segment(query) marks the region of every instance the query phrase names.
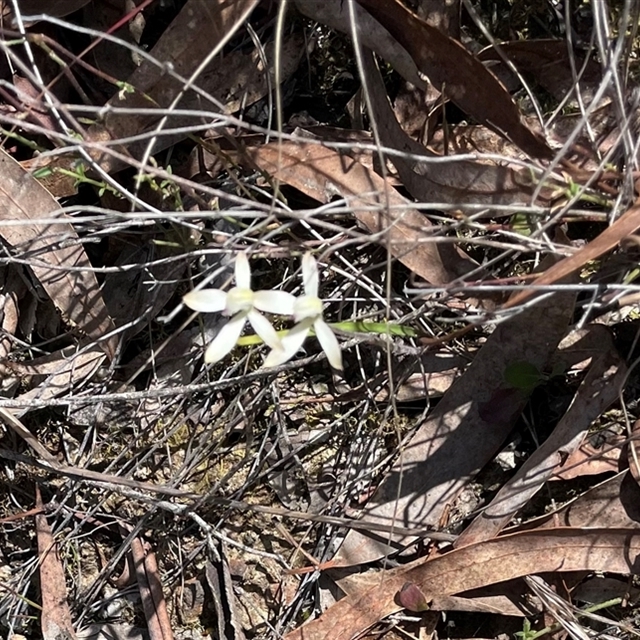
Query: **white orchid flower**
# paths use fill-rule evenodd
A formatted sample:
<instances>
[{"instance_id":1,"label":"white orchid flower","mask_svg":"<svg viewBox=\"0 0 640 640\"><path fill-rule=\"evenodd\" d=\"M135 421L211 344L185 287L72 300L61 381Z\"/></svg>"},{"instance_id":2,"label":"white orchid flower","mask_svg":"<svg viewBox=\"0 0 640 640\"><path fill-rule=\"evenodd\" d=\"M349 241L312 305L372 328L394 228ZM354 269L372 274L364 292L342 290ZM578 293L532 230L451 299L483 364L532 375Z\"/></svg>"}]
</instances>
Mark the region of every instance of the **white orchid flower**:
<instances>
[{"instance_id":1,"label":"white orchid flower","mask_svg":"<svg viewBox=\"0 0 640 640\"><path fill-rule=\"evenodd\" d=\"M339 370L343 369L341 349L337 339L329 325L323 320L323 304L318 295L319 280L317 264L311 253L306 253L302 259L302 272L304 288L304 295L294 299L293 313L296 324L288 333L281 338L281 347L273 349L266 358L263 366L268 367L278 366L292 358L301 347L312 328L332 367ZM285 313L281 308L280 313Z\"/></svg>"},{"instance_id":2,"label":"white orchid flower","mask_svg":"<svg viewBox=\"0 0 640 640\"><path fill-rule=\"evenodd\" d=\"M219 289L205 289L190 292L184 296L183 301L189 308L201 312L221 312L232 317L230 321L222 327L213 341L206 350L204 360L208 363L218 362L232 350L240 337L247 320L261 339L276 352L282 352L284 346L270 322L261 312L293 315L295 298L291 294L281 291L252 291L251 286L251 272L249 262L245 253L238 253L235 262L235 287L226 292Z\"/></svg>"}]
</instances>

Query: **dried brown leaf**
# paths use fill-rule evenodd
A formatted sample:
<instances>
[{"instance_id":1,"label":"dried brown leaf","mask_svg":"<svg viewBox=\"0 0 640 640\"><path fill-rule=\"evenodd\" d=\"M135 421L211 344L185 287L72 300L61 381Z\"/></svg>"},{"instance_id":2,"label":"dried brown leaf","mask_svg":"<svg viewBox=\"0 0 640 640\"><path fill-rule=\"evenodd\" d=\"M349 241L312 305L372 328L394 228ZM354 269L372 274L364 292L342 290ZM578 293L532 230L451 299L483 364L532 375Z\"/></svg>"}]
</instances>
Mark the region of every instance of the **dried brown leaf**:
<instances>
[{"instance_id":1,"label":"dried brown leaf","mask_svg":"<svg viewBox=\"0 0 640 640\"><path fill-rule=\"evenodd\" d=\"M572 597L581 602L592 604L596 604L608 601L617 598L622 598L636 603L640 594L640 589L629 584L629 580L622 580L614 578L598 576L593 576L580 584L576 589L572 591Z\"/></svg>"},{"instance_id":2,"label":"dried brown leaf","mask_svg":"<svg viewBox=\"0 0 640 640\"><path fill-rule=\"evenodd\" d=\"M220 543L212 561L207 560L205 567L205 577L212 596L212 602L215 613L217 631L219 638L232 638L239 640L246 640L246 636L243 630L239 613L240 606L235 592L228 558L224 546Z\"/></svg>"},{"instance_id":3,"label":"dried brown leaf","mask_svg":"<svg viewBox=\"0 0 640 640\"><path fill-rule=\"evenodd\" d=\"M636 529L640 530L640 488L635 482L628 469L602 482L553 512L526 522L519 529L567 527L588 527L592 528L603 527Z\"/></svg>"},{"instance_id":4,"label":"dried brown leaf","mask_svg":"<svg viewBox=\"0 0 640 640\"><path fill-rule=\"evenodd\" d=\"M598 449L588 442L583 443L579 448L568 457L560 469L555 471L550 480L569 480L583 476L598 475L609 472L617 472L619 468L620 453L623 440L621 437L619 445L611 447L611 443L609 441L606 446Z\"/></svg>"},{"instance_id":5,"label":"dried brown leaf","mask_svg":"<svg viewBox=\"0 0 640 640\"><path fill-rule=\"evenodd\" d=\"M44 380L36 387L19 395L16 402L40 401L60 396L73 389L77 389L78 385L90 380L104 361L106 356L101 350L97 348L87 348L79 351L68 349L60 351L40 359L23 363L5 363L0 366L0 371L13 371L16 376L23 381L30 376L46 376ZM17 415L22 415L29 410L25 408L20 411L15 410Z\"/></svg>"},{"instance_id":6,"label":"dried brown leaf","mask_svg":"<svg viewBox=\"0 0 640 640\"><path fill-rule=\"evenodd\" d=\"M115 327L103 301L99 286L88 258L77 234L65 215L59 211L59 206L51 194L5 152L0 150L0 169L3 179L0 183L0 220L9 223L24 221L22 225L8 224L0 227L0 234L6 243L11 246L19 258L27 262L49 296L66 319L70 321L75 329L99 343L109 358L113 358L117 342L117 336L103 341L104 335L113 331ZM56 222L38 222L48 218L55 218Z\"/></svg>"},{"instance_id":7,"label":"dried brown leaf","mask_svg":"<svg viewBox=\"0 0 640 640\"><path fill-rule=\"evenodd\" d=\"M458 161L453 156L449 162L443 162L441 157L415 141L406 134L398 122L389 102L380 72L370 52L366 49L362 54L363 65L369 88L371 110L383 145L401 153L391 155L390 159L396 168L405 187L417 199L423 202L462 204L467 203L493 205L498 204L529 203L538 184L531 172L519 166L499 165L489 161ZM540 200L544 201L554 193L555 188L550 180L550 185L540 188ZM424 156L424 161L407 158L401 154ZM494 148L482 148L483 152L493 152ZM431 163L430 159L440 161Z\"/></svg>"},{"instance_id":8,"label":"dried brown leaf","mask_svg":"<svg viewBox=\"0 0 640 640\"><path fill-rule=\"evenodd\" d=\"M593 240L570 256L566 257L549 268L532 282L530 287L514 294L502 307L506 309L512 308L523 303L535 295L537 288L556 283L562 279L574 273L588 262L597 259L640 228L640 205L634 205L610 226Z\"/></svg>"},{"instance_id":9,"label":"dried brown leaf","mask_svg":"<svg viewBox=\"0 0 640 640\"><path fill-rule=\"evenodd\" d=\"M257 0L242 0L230 3L224 0L188 0L176 17L162 35L151 51L151 55L157 60L172 67L179 74L188 77L194 72L217 44L234 33L257 4ZM182 84L161 67L145 59L126 81L136 90L123 95L117 95L108 102L113 106L124 108L147 108L154 104L161 108L168 107L182 89ZM96 125L89 130L89 136L93 139L115 139L131 136L146 130L159 120L159 116L144 114L138 116L130 114L109 114L101 125ZM106 158L103 166L109 170Z\"/></svg>"},{"instance_id":10,"label":"dried brown leaf","mask_svg":"<svg viewBox=\"0 0 640 640\"><path fill-rule=\"evenodd\" d=\"M141 4L142 0L138 0L135 4L130 0L110 0L106 2L93 2L84 11L82 17L82 23L84 27L102 33L108 33L119 40L97 39L93 41L91 55L98 65L101 72L119 80L123 80L132 74L136 68L142 61L140 55L128 48L124 43L135 46L139 46L146 21L143 10L133 17L130 12L133 6ZM117 87L105 88L109 96L117 91ZM114 31L113 28L118 22L121 26Z\"/></svg>"},{"instance_id":11,"label":"dried brown leaf","mask_svg":"<svg viewBox=\"0 0 640 640\"><path fill-rule=\"evenodd\" d=\"M141 244L136 246L123 246L120 254L115 261L116 266L121 267L121 271L107 274L103 286L103 297L114 321L120 327L126 325L125 340L138 334L157 313L161 311L177 289L187 265L187 261L176 260L177 252L171 243L158 246L148 238L140 238Z\"/></svg>"},{"instance_id":12,"label":"dried brown leaf","mask_svg":"<svg viewBox=\"0 0 640 640\"><path fill-rule=\"evenodd\" d=\"M391 251L392 255L420 277L433 284L448 283L476 266L474 262L448 244L429 241L429 236L435 236L436 229L424 215L413 208L410 202L389 185L378 175L350 157L321 145L301 141L277 143L247 148L244 153L257 166L275 179L288 183L320 202L328 202L337 196L345 197L348 207L353 208L355 217Z\"/></svg>"},{"instance_id":13,"label":"dried brown leaf","mask_svg":"<svg viewBox=\"0 0 640 640\"><path fill-rule=\"evenodd\" d=\"M24 440L38 456L40 460L44 461L53 466L58 464L56 459L38 440L12 412L4 407L0 407L0 419L7 425L12 428L15 433Z\"/></svg>"},{"instance_id":14,"label":"dried brown leaf","mask_svg":"<svg viewBox=\"0 0 640 640\"><path fill-rule=\"evenodd\" d=\"M480 513L455 543L456 546L463 546L489 539L497 535L509 521L539 490L552 475L581 444L591 425L608 406L618 399L621 387L626 379L627 367L617 352L607 329L599 324L590 329L599 337L601 352L594 360L571 405L552 433L544 442L527 460L514 476L500 490L489 505Z\"/></svg>"},{"instance_id":15,"label":"dried brown leaf","mask_svg":"<svg viewBox=\"0 0 640 640\"><path fill-rule=\"evenodd\" d=\"M459 39L460 31L460 24L461 4L460 0L455 0L447 2L442 2L442 0L420 0L416 8L416 12L418 16L426 21L430 25L438 29L442 32L455 39Z\"/></svg>"},{"instance_id":16,"label":"dried brown leaf","mask_svg":"<svg viewBox=\"0 0 640 640\"><path fill-rule=\"evenodd\" d=\"M401 447L401 454L364 510L363 516L368 521L411 528L437 527L446 507L473 476L492 459L512 428L513 422L526 403L528 392L508 393L509 389L504 380L504 373L509 363L525 361L543 372L565 333L574 308L574 295L563 293L536 306L500 324L487 340L463 375L456 380L411 439ZM412 537L396 535L392 538L373 537L363 532L352 531L348 533L336 559L342 564L357 564L374 560L396 550L400 545L412 543Z\"/></svg>"},{"instance_id":17,"label":"dried brown leaf","mask_svg":"<svg viewBox=\"0 0 640 640\"><path fill-rule=\"evenodd\" d=\"M539 612L538 608L525 598L525 586L516 580L486 587L466 593L464 597L445 595L430 596L430 602L429 609L433 611L455 611L478 612L517 616L534 615ZM379 585L381 578L381 571L370 571L362 573L355 573L349 572L344 575L337 569L332 569L328 572L336 579L337 586L347 595L351 595ZM410 609L406 602L402 602L403 606ZM397 604L401 604L399 596Z\"/></svg>"},{"instance_id":18,"label":"dried brown leaf","mask_svg":"<svg viewBox=\"0 0 640 640\"><path fill-rule=\"evenodd\" d=\"M356 0L365 8L386 28L411 55L420 71L438 88L443 87L444 93L466 113L482 124L496 131L519 146L524 152L534 157L548 158L553 155L548 145L522 122L519 109L505 88L484 64L466 50L462 45L420 19L397 0Z\"/></svg>"},{"instance_id":19,"label":"dried brown leaf","mask_svg":"<svg viewBox=\"0 0 640 640\"><path fill-rule=\"evenodd\" d=\"M90 2L92 0L18 0L18 4L21 14L26 15L31 15L46 14L56 17L63 17L76 11ZM5 0L4 4L10 6L12 4L10 0Z\"/></svg>"},{"instance_id":20,"label":"dried brown leaf","mask_svg":"<svg viewBox=\"0 0 640 640\"><path fill-rule=\"evenodd\" d=\"M631 431L631 437L627 449L627 457L630 473L638 484L640 484L640 445L639 441L640 435L640 420L636 420Z\"/></svg>"},{"instance_id":21,"label":"dried brown leaf","mask_svg":"<svg viewBox=\"0 0 640 640\"><path fill-rule=\"evenodd\" d=\"M602 78L602 67L592 58L585 62L584 58L575 51L569 52L569 44L565 39L554 39L532 40L526 40L500 43L500 53L493 46L489 46L478 54L478 58L483 61L502 61L502 56L509 58L519 70L533 76L535 80L559 101L563 100L569 92L579 89L586 103L590 101ZM579 72L579 81L577 85L572 73L571 58L574 64L573 68Z\"/></svg>"},{"instance_id":22,"label":"dried brown leaf","mask_svg":"<svg viewBox=\"0 0 640 640\"><path fill-rule=\"evenodd\" d=\"M418 70L415 63L409 54L371 14L361 7L354 4L355 22L358 26L358 37L363 45L373 50L390 63L396 71L404 77L407 81L420 88L426 88L428 83ZM343 0L295 0L296 7L302 15L349 35L352 33L349 4Z\"/></svg>"},{"instance_id":23,"label":"dried brown leaf","mask_svg":"<svg viewBox=\"0 0 640 640\"><path fill-rule=\"evenodd\" d=\"M50 527L44 515L35 515L38 548L40 579L40 587L42 603L41 624L43 640L58 640L62 638L72 640L76 638L67 601L66 584L64 571L58 555L57 546ZM36 507L42 509L43 505L39 489L36 485Z\"/></svg>"},{"instance_id":24,"label":"dried brown leaf","mask_svg":"<svg viewBox=\"0 0 640 640\"><path fill-rule=\"evenodd\" d=\"M160 580L154 553L149 545L145 545L137 535L131 541L131 552L142 603L149 632L150 640L173 640L173 635Z\"/></svg>"},{"instance_id":25,"label":"dried brown leaf","mask_svg":"<svg viewBox=\"0 0 640 640\"><path fill-rule=\"evenodd\" d=\"M400 605L396 603L397 594L407 582L412 583L421 591L426 601L440 596L455 595L484 586L528 575L546 572L601 571L624 574L637 573L637 559L640 553L640 533L635 530L621 529L591 529L561 528L517 533L461 548L431 560L420 559L403 568L383 572L377 585L349 596L336 603L320 617L285 636L285 640L348 640L363 632L384 617L400 609Z\"/></svg>"},{"instance_id":26,"label":"dried brown leaf","mask_svg":"<svg viewBox=\"0 0 640 640\"><path fill-rule=\"evenodd\" d=\"M154 58L172 66L176 73L189 78L219 43L225 41L239 28L257 5L259 0L240 0L232 2L225 0L189 0L150 52ZM248 106L265 95L272 85L275 75L275 49L273 42L266 44L263 53L269 62L269 69L264 69L260 52L254 50L248 53L239 49L212 61L197 78L197 86L218 100L218 104L210 105L198 92L186 91L179 104L179 109L208 109L230 113L239 109L241 105ZM135 92L114 96L107 104L119 108L148 110L153 104L160 109L168 108L172 102L184 89L183 83L167 73L165 68L145 60L126 81ZM88 136L92 141L103 142L132 136L154 129L162 117L147 112L138 114L107 113L104 122L89 129ZM292 33L283 40L280 56L280 77L284 80L297 68L304 51L304 41L298 33ZM154 144L154 153L186 137L185 133L173 134L169 132L159 134ZM136 158L141 158L149 142L128 144L126 149L119 150ZM106 153L99 158L101 166L108 172L122 166L122 162ZM173 128L194 125L194 117L171 117L167 125Z\"/></svg>"}]
</instances>

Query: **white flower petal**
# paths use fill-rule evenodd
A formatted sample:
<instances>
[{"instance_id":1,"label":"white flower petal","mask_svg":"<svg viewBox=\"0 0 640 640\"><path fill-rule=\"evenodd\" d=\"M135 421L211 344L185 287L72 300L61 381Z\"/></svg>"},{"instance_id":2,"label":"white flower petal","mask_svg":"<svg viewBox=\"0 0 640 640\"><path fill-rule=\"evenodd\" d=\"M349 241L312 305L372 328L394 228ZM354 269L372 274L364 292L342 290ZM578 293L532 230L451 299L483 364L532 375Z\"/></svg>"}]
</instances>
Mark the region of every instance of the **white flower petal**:
<instances>
[{"instance_id":1,"label":"white flower petal","mask_svg":"<svg viewBox=\"0 0 640 640\"><path fill-rule=\"evenodd\" d=\"M221 328L216 337L206 350L204 358L206 363L214 363L219 361L225 357L233 348L236 344L241 334L245 324L247 315L246 313L239 313L234 316Z\"/></svg>"},{"instance_id":2,"label":"white flower petal","mask_svg":"<svg viewBox=\"0 0 640 640\"><path fill-rule=\"evenodd\" d=\"M285 349L272 349L263 363L262 368L267 368L279 366L283 364L289 360L294 354L288 353L283 350Z\"/></svg>"},{"instance_id":3,"label":"white flower petal","mask_svg":"<svg viewBox=\"0 0 640 640\"><path fill-rule=\"evenodd\" d=\"M282 349L275 349L270 352L264 362L263 367L271 367L278 366L286 362L292 358L302 346L309 332L312 323L308 321L304 321L294 326L294 327L280 339L282 345Z\"/></svg>"},{"instance_id":4,"label":"white flower petal","mask_svg":"<svg viewBox=\"0 0 640 640\"><path fill-rule=\"evenodd\" d=\"M256 333L263 341L266 344L273 349L282 349L282 343L275 330L267 318L254 309L253 309L247 313L249 321Z\"/></svg>"},{"instance_id":5,"label":"white flower petal","mask_svg":"<svg viewBox=\"0 0 640 640\"><path fill-rule=\"evenodd\" d=\"M236 286L241 289L251 289L251 272L249 262L246 253L242 252L237 254L235 262L235 278Z\"/></svg>"},{"instance_id":6,"label":"white flower petal","mask_svg":"<svg viewBox=\"0 0 640 640\"><path fill-rule=\"evenodd\" d=\"M335 335L331 329L325 321L321 319L317 319L314 323L314 329L319 342L328 359L329 363L334 369L343 370L341 348Z\"/></svg>"},{"instance_id":7,"label":"white flower petal","mask_svg":"<svg viewBox=\"0 0 640 640\"><path fill-rule=\"evenodd\" d=\"M227 293L219 289L202 289L202 290L190 292L183 297L184 304L195 311L204 312L220 312L226 308Z\"/></svg>"},{"instance_id":8,"label":"white flower petal","mask_svg":"<svg viewBox=\"0 0 640 640\"><path fill-rule=\"evenodd\" d=\"M317 262L310 252L308 252L303 255L302 262L302 272L304 289L307 296L316 297L318 296L318 286L319 280Z\"/></svg>"},{"instance_id":9,"label":"white flower petal","mask_svg":"<svg viewBox=\"0 0 640 640\"><path fill-rule=\"evenodd\" d=\"M282 291L261 290L254 293L253 301L255 308L268 313L283 315L293 315L296 298L292 294Z\"/></svg>"}]
</instances>

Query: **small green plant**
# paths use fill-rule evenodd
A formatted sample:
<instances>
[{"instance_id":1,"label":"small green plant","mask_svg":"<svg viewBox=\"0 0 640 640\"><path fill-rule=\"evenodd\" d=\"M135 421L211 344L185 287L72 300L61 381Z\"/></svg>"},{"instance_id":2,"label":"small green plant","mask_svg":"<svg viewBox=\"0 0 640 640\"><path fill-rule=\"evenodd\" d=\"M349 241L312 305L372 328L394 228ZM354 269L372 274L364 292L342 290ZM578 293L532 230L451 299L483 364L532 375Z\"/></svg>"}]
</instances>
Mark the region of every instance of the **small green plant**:
<instances>
[{"instance_id":1,"label":"small green plant","mask_svg":"<svg viewBox=\"0 0 640 640\"><path fill-rule=\"evenodd\" d=\"M120 100L124 100L128 94L135 94L135 87L129 83L119 80L115 82L119 90L118 93L118 97Z\"/></svg>"},{"instance_id":2,"label":"small green plant","mask_svg":"<svg viewBox=\"0 0 640 640\"><path fill-rule=\"evenodd\" d=\"M56 167L55 171L63 175L74 178L76 187L81 184L85 184L90 185L98 189L99 196L103 196L105 192L111 193L117 197L121 197L120 193L117 189L103 181L99 181L88 177L86 174L86 167L82 162L76 164L73 170L66 169L61 167Z\"/></svg>"},{"instance_id":3,"label":"small green plant","mask_svg":"<svg viewBox=\"0 0 640 640\"><path fill-rule=\"evenodd\" d=\"M162 180L158 182L155 177L147 174L142 173L137 176L138 185L145 183L155 192L160 193L163 201L168 202L177 211L184 211L180 188L171 177ZM170 177L173 171L170 164L165 170ZM152 157L150 164L156 166Z\"/></svg>"},{"instance_id":4,"label":"small green plant","mask_svg":"<svg viewBox=\"0 0 640 640\"><path fill-rule=\"evenodd\" d=\"M531 628L531 624L529 620L525 618L523 623L523 627L522 631L516 632L514 635L522 640L534 640L537 636L537 632Z\"/></svg>"}]
</instances>

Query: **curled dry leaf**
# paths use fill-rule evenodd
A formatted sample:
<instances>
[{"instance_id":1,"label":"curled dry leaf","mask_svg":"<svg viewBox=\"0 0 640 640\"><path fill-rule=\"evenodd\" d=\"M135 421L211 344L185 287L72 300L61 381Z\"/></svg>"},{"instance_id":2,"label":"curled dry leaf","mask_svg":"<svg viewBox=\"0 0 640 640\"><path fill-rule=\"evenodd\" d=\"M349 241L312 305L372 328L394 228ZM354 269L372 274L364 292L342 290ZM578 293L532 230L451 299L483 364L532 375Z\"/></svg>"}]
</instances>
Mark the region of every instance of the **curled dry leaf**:
<instances>
[{"instance_id":1,"label":"curled dry leaf","mask_svg":"<svg viewBox=\"0 0 640 640\"><path fill-rule=\"evenodd\" d=\"M444 94L460 107L465 113L514 142L526 153L536 158L550 158L553 152L544 141L530 130L522 121L519 109L508 92L487 67L460 44L419 18L397 0L356 0L368 10L411 55L421 73L428 77L436 88L444 87Z\"/></svg>"},{"instance_id":2,"label":"curled dry leaf","mask_svg":"<svg viewBox=\"0 0 640 640\"><path fill-rule=\"evenodd\" d=\"M396 600L398 594L406 583L414 584L427 603L439 596L460 594L484 586L528 575L547 572L598 571L624 574L637 573L637 559L640 553L640 531L632 529L592 529L561 528L517 533L464 547L430 560L420 559L404 567L384 572L376 585L348 596L331 607L321 617L286 635L284 640L348 640L365 631L384 617L399 610Z\"/></svg>"},{"instance_id":3,"label":"curled dry leaf","mask_svg":"<svg viewBox=\"0 0 640 640\"><path fill-rule=\"evenodd\" d=\"M431 151L408 136L398 122L389 102L380 72L370 52L365 50L361 55L370 93L370 107L383 145L401 153L390 155L390 159L396 168L405 187L418 201L461 205L466 203L493 205L499 204L530 203L534 191L538 186L534 173L521 166L498 164L488 161L456 160L454 156L447 162L441 162L443 157ZM549 179L549 186L543 186L540 190L540 202L544 203L556 191L557 186ZM419 161L401 154L424 156L424 161ZM484 152L495 151L485 147Z\"/></svg>"},{"instance_id":4,"label":"curled dry leaf","mask_svg":"<svg viewBox=\"0 0 640 640\"><path fill-rule=\"evenodd\" d=\"M389 247L390 252L408 268L420 277L433 284L443 284L451 281L475 267L476 263L448 243L437 243L437 228L422 214L413 208L410 202L386 183L384 179L355 160L321 145L302 141L267 144L257 147L249 147L243 153L258 167L273 178L288 183L319 202L329 202L335 197L344 197L358 221L366 227L369 232L376 234L382 244Z\"/></svg>"},{"instance_id":5,"label":"curled dry leaf","mask_svg":"<svg viewBox=\"0 0 640 640\"><path fill-rule=\"evenodd\" d=\"M0 183L0 222L25 221L22 225L9 224L0 226L0 235L20 259L26 261L64 318L70 322L75 330L98 342L109 358L113 358L117 342L116 335L104 341L104 336L116 329L104 303L98 283L78 235L50 193L4 151L0 150L0 172L4 179ZM48 218L55 218L56 222L38 222Z\"/></svg>"}]
</instances>

